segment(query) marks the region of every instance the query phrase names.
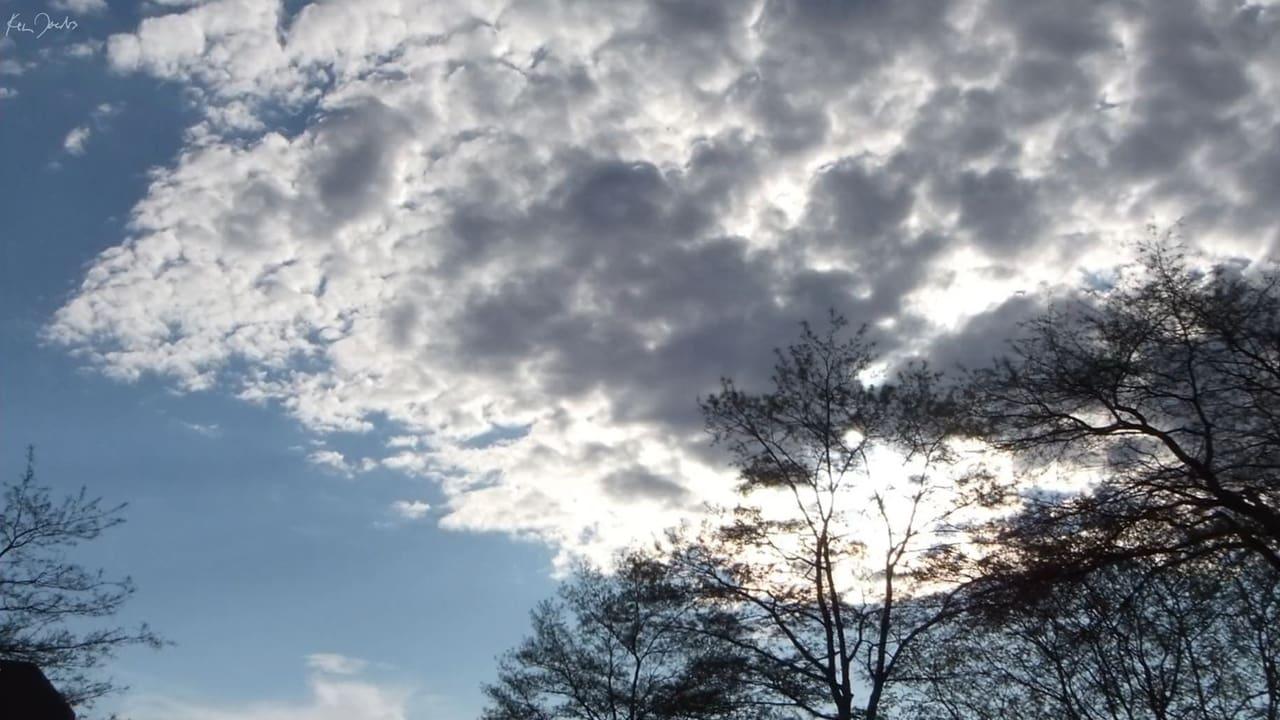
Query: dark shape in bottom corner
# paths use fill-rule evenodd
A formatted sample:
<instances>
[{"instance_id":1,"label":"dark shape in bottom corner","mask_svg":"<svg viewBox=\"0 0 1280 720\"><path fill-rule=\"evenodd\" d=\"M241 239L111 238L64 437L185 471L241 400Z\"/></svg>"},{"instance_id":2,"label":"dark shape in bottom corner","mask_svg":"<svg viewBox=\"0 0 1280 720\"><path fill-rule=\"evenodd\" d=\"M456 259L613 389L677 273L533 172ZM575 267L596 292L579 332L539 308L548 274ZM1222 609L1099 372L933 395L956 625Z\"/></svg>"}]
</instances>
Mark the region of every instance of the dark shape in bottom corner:
<instances>
[{"instance_id":1,"label":"dark shape in bottom corner","mask_svg":"<svg viewBox=\"0 0 1280 720\"><path fill-rule=\"evenodd\" d=\"M0 720L76 720L74 711L43 673L35 664L27 662L0 660Z\"/></svg>"}]
</instances>

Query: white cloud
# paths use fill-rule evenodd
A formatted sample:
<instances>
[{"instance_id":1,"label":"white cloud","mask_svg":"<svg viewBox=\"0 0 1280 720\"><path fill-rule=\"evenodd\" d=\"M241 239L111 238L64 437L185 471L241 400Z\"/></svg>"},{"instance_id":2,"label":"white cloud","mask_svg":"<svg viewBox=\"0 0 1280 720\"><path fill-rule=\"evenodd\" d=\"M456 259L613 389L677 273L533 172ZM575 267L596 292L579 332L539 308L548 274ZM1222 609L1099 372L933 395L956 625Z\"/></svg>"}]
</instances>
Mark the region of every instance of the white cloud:
<instances>
[{"instance_id":1,"label":"white cloud","mask_svg":"<svg viewBox=\"0 0 1280 720\"><path fill-rule=\"evenodd\" d=\"M362 671L363 665L356 667L350 659L335 655L312 655L307 664L317 673L310 680L310 695L306 700L294 701L274 700L241 704L209 703L164 696L135 694L128 698L123 715L139 720L406 720L411 693L401 688L343 676Z\"/></svg>"},{"instance_id":2,"label":"white cloud","mask_svg":"<svg viewBox=\"0 0 1280 720\"><path fill-rule=\"evenodd\" d=\"M87 126L78 126L70 131L64 140L63 145L65 151L69 154L77 156L84 154L86 145L92 133L91 129Z\"/></svg>"},{"instance_id":3,"label":"white cloud","mask_svg":"<svg viewBox=\"0 0 1280 720\"><path fill-rule=\"evenodd\" d=\"M80 59L93 57L102 52L106 45L101 41L83 41L85 42L74 43L66 46L64 52L68 57Z\"/></svg>"},{"instance_id":4,"label":"white cloud","mask_svg":"<svg viewBox=\"0 0 1280 720\"><path fill-rule=\"evenodd\" d=\"M64 139L63 147L65 152L74 156L82 156L86 151L86 147L94 132L94 128L101 129L108 129L110 119L121 111L123 104L101 103L90 113L91 124L80 125L72 129Z\"/></svg>"},{"instance_id":5,"label":"white cloud","mask_svg":"<svg viewBox=\"0 0 1280 720\"><path fill-rule=\"evenodd\" d=\"M307 456L307 460L312 464L333 470L348 477L372 469L372 465L368 458L360 462L349 462L345 456L336 450L318 450Z\"/></svg>"},{"instance_id":6,"label":"white cloud","mask_svg":"<svg viewBox=\"0 0 1280 720\"><path fill-rule=\"evenodd\" d=\"M118 114L123 108L123 103L114 103L104 102L95 107L91 115L95 122L102 122Z\"/></svg>"},{"instance_id":7,"label":"white cloud","mask_svg":"<svg viewBox=\"0 0 1280 720\"><path fill-rule=\"evenodd\" d=\"M322 81L323 76L309 76L292 66L279 42L276 31L281 21L282 6L277 0L214 0L197 4L189 9L144 18L135 32L111 35L107 42L107 57L110 67L118 72L145 71L159 76L202 83L221 101L230 101L249 95L260 97L270 92L276 101L295 102L315 96L308 85ZM210 109L221 106L224 102L209 102Z\"/></svg>"},{"instance_id":8,"label":"white cloud","mask_svg":"<svg viewBox=\"0 0 1280 720\"><path fill-rule=\"evenodd\" d=\"M330 450L323 450L311 453L308 457L308 460L315 464L327 466L337 469L341 469L345 470L347 466L345 458L343 454L339 452Z\"/></svg>"},{"instance_id":9,"label":"white cloud","mask_svg":"<svg viewBox=\"0 0 1280 720\"><path fill-rule=\"evenodd\" d=\"M220 426L216 423L206 424L187 422L181 422L182 426L195 433L210 438L218 437L222 432Z\"/></svg>"},{"instance_id":10,"label":"white cloud","mask_svg":"<svg viewBox=\"0 0 1280 720\"><path fill-rule=\"evenodd\" d=\"M312 670L335 675L357 675L363 672L368 666L368 661L333 653L318 653L307 656L307 667Z\"/></svg>"},{"instance_id":11,"label":"white cloud","mask_svg":"<svg viewBox=\"0 0 1280 720\"><path fill-rule=\"evenodd\" d=\"M419 520L426 516L431 509L431 505L423 501L417 500L397 500L392 503L392 511L399 517L406 520Z\"/></svg>"},{"instance_id":12,"label":"white cloud","mask_svg":"<svg viewBox=\"0 0 1280 720\"><path fill-rule=\"evenodd\" d=\"M182 390L225 388L250 402L275 403L316 432L391 429L381 466L439 481L444 527L516 533L577 552L597 552L687 516L700 500L728 498L725 470L706 450L693 400L725 373L765 383L770 347L791 341L799 319L820 317L830 305L879 328L892 352L911 352L979 317L1016 320L1005 301L1020 290L1049 290L1120 262L1144 223L1186 217L1190 236L1219 253L1259 254L1280 240L1274 198L1280 188L1275 67L1280 49L1269 13L1218 3L1093 5L1066 13L1063 3L964 2L884 5L733 2L618 6L537 0L462 3L332 2L310 5L286 22L277 1L218 0L143 22L107 43L111 67L190 85L210 110L172 166L157 170L122 243L99 256L47 332L113 377L128 381L156 371ZM276 133L271 116L315 101L301 132ZM348 474L372 466L321 450L311 460Z\"/></svg>"}]
</instances>

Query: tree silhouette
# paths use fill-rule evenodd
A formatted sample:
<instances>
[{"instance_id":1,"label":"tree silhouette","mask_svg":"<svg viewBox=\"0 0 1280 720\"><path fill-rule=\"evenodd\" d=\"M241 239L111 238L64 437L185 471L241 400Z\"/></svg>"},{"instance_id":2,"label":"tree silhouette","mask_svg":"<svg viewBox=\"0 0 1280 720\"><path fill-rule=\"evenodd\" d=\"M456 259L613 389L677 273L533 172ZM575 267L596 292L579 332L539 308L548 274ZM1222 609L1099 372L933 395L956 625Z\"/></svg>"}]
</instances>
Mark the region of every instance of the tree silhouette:
<instances>
[{"instance_id":1,"label":"tree silhouette","mask_svg":"<svg viewBox=\"0 0 1280 720\"><path fill-rule=\"evenodd\" d=\"M996 446L1034 464L1057 460L1078 469L1098 469L1099 481L1084 492L1029 496L1027 511L998 529L988 540L1008 550L993 558L992 570L1014 571L1047 579L1141 556L1175 562L1237 550L1255 553L1280 572L1280 279L1273 270L1248 275L1230 264L1198 271L1182 252L1160 241L1145 244L1137 275L1068 308L1051 311L1025 327L1026 335L1014 342L1012 356L974 374L970 401L977 421L974 430Z\"/></svg>"},{"instance_id":2,"label":"tree silhouette","mask_svg":"<svg viewBox=\"0 0 1280 720\"><path fill-rule=\"evenodd\" d=\"M955 491L965 478L955 472L956 455L949 442L953 409L936 376L921 365L909 367L890 385L875 387L863 383L876 358L861 332L841 340L846 321L833 314L828 331L818 335L806 324L801 341L778 354L771 391L759 395L742 391L730 380L702 403L709 430L737 461L744 495L760 502L736 507L725 524L678 544L674 562L691 577L705 603L704 630L742 648L755 682L810 716L840 720L880 717L884 695L895 679L900 656L930 627L960 612L961 584L933 588L921 558L950 544L942 534L953 515L974 501ZM873 456L888 451L891 465L875 470Z\"/></svg>"},{"instance_id":3,"label":"tree silhouette","mask_svg":"<svg viewBox=\"0 0 1280 720\"><path fill-rule=\"evenodd\" d=\"M102 533L122 523L124 505L104 506L99 498L90 498L85 490L57 500L35 479L34 450L28 449L26 470L18 480L4 485L4 507L0 514L0 657L4 659L34 663L45 671L70 703L84 709L99 697L122 688L97 674L119 648L138 644L158 647L162 641L147 627L94 627L95 621L115 615L135 590L130 578L108 579L101 570L88 570L68 559L67 552L81 543L97 539Z\"/></svg>"},{"instance_id":4,"label":"tree silhouette","mask_svg":"<svg viewBox=\"0 0 1280 720\"><path fill-rule=\"evenodd\" d=\"M729 380L701 403L708 430L739 470L741 502L695 532L672 532L668 558L627 565L615 580L584 572L572 589L534 613L535 635L505 662L488 719L748 716L752 713L844 720L900 717L945 720L1008 718L1270 720L1280 717L1280 409L1280 274L1224 264L1201 271L1179 250L1154 241L1120 282L1028 323L1007 356L953 389L923 364L910 364L882 385L867 379L881 373L872 345L834 314L825 333L805 325L801 340L778 353L771 390L750 393ZM990 472L959 450L976 439L1017 462L1012 478ZM1057 492L1032 486L1037 468L1064 468L1091 481ZM637 650L641 636L671 644L674 670L635 670L650 658ZM711 690L714 702L684 704L691 677ZM673 684L622 682L627 671L634 678L669 678ZM627 687L654 688L642 698Z\"/></svg>"},{"instance_id":5,"label":"tree silhouette","mask_svg":"<svg viewBox=\"0 0 1280 720\"><path fill-rule=\"evenodd\" d=\"M667 563L646 553L632 552L620 557L612 576L582 565L554 599L543 602L531 614L533 634L501 659L497 682L484 688L490 702L483 715L486 720L621 720L767 718L767 706L753 700L754 688L744 682L741 659L731 646L691 630L697 599L674 578Z\"/></svg>"},{"instance_id":6,"label":"tree silhouette","mask_svg":"<svg viewBox=\"0 0 1280 720\"><path fill-rule=\"evenodd\" d=\"M1145 560L1105 566L1074 583L1057 585L1035 600L936 628L908 660L910 681L901 703L910 716L926 720L1034 720L1045 718L1092 720L1158 720L1173 718L1208 720L1271 720L1280 715L1280 581L1257 556L1237 551L1228 565L1202 560L1164 568Z\"/></svg>"}]
</instances>

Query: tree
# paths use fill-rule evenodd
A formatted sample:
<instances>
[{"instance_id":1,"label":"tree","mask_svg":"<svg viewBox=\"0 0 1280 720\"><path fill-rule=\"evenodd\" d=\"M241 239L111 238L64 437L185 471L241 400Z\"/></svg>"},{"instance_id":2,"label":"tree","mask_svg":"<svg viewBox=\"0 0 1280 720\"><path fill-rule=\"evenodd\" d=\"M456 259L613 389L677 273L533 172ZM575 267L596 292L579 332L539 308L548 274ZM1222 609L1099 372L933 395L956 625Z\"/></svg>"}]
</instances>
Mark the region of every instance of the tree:
<instances>
[{"instance_id":1,"label":"tree","mask_svg":"<svg viewBox=\"0 0 1280 720\"><path fill-rule=\"evenodd\" d=\"M976 420L975 431L997 447L1033 464L1054 461L1079 469L1099 468L1100 480L1083 492L1029 497L1027 510L997 528L989 540L1007 550L991 557L990 570L1049 579L1143 556L1176 562L1241 550L1256 554L1280 572L1280 277L1270 268L1251 274L1229 264L1198 271L1182 252L1161 241L1143 245L1139 274L1069 307L1053 310L1026 326L1026 335L1013 343L1012 356L974 374L970 399Z\"/></svg>"},{"instance_id":2,"label":"tree","mask_svg":"<svg viewBox=\"0 0 1280 720\"><path fill-rule=\"evenodd\" d=\"M43 669L71 704L82 709L91 706L94 700L122 688L96 674L118 649L133 645L160 646L161 640L147 627L94 627L94 621L115 615L135 591L130 578L110 579L100 570L88 570L68 559L67 552L81 543L97 539L102 533L122 523L124 505L104 506L99 498L90 498L83 488L76 494L57 499L35 479L33 450L28 450L26 470L18 480L4 485L4 507L0 515L0 659L31 662Z\"/></svg>"},{"instance_id":3,"label":"tree","mask_svg":"<svg viewBox=\"0 0 1280 720\"><path fill-rule=\"evenodd\" d=\"M1280 578L1255 556L1236 551L1229 566L1204 560L1168 568L1144 560L1104 566L1075 583L1056 585L1037 600L935 628L926 642L918 644L909 662L911 679L902 704L920 720L1035 720L1048 717L1069 720L1273 720L1280 715Z\"/></svg>"},{"instance_id":4,"label":"tree","mask_svg":"<svg viewBox=\"0 0 1280 720\"><path fill-rule=\"evenodd\" d=\"M483 715L486 720L631 720L767 718L768 707L753 701L754 688L743 681L740 658L730 647L689 629L696 599L674 579L666 562L650 555L634 551L621 557L613 576L582 565L553 600L544 601L531 613L533 634L500 660L498 681L484 688L490 702Z\"/></svg>"},{"instance_id":5,"label":"tree","mask_svg":"<svg viewBox=\"0 0 1280 720\"><path fill-rule=\"evenodd\" d=\"M746 393L728 379L702 405L709 432L731 454L739 470L745 503L732 511L726 523L676 545L675 561L702 598L701 630L741 649L753 681L790 705L816 718L878 718L901 656L931 626L959 612L960 585L932 588L923 558L950 545L943 534L954 515L970 503L957 492L956 453L949 443L953 410L937 375L922 366L911 366L892 384L876 388L863 382L876 359L862 332L842 340L845 321L834 314L827 332L818 335L806 323L800 342L779 353L770 393Z\"/></svg>"}]
</instances>

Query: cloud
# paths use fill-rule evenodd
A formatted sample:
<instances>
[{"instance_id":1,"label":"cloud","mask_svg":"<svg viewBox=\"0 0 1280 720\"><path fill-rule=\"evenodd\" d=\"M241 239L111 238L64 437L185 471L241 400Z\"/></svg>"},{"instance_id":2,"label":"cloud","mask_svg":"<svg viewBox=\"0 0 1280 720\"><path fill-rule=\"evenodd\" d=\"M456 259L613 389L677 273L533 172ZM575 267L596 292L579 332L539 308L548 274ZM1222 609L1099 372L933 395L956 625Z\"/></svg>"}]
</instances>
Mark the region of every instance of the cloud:
<instances>
[{"instance_id":1,"label":"cloud","mask_svg":"<svg viewBox=\"0 0 1280 720\"><path fill-rule=\"evenodd\" d=\"M621 470L604 477L602 483L607 494L621 501L652 501L666 503L674 503L685 500L688 496L688 492L682 485L668 478L657 476L642 468L633 471Z\"/></svg>"},{"instance_id":2,"label":"cloud","mask_svg":"<svg viewBox=\"0 0 1280 720\"><path fill-rule=\"evenodd\" d=\"M309 698L297 701L262 701L238 705L214 704L158 695L133 694L128 700L123 714L138 720L403 720L407 718L411 693L404 689L350 677L363 671L366 665L363 661L332 654L319 654L308 657L308 666L314 672L309 682Z\"/></svg>"},{"instance_id":3,"label":"cloud","mask_svg":"<svg viewBox=\"0 0 1280 720\"><path fill-rule=\"evenodd\" d=\"M312 670L333 675L357 675L363 672L368 666L368 661L333 653L318 653L307 656L307 667Z\"/></svg>"},{"instance_id":4,"label":"cloud","mask_svg":"<svg viewBox=\"0 0 1280 720\"><path fill-rule=\"evenodd\" d=\"M182 426L195 433L210 438L214 438L220 436L222 431L220 427L217 423L206 424L187 422L181 422Z\"/></svg>"},{"instance_id":5,"label":"cloud","mask_svg":"<svg viewBox=\"0 0 1280 720\"><path fill-rule=\"evenodd\" d=\"M358 463L349 461L341 452L327 449L323 449L312 452L307 456L307 460L313 464L323 467L348 477L353 477L356 473L366 472L376 467L377 462L370 458L364 458Z\"/></svg>"},{"instance_id":6,"label":"cloud","mask_svg":"<svg viewBox=\"0 0 1280 720\"><path fill-rule=\"evenodd\" d=\"M93 58L103 51L105 46L104 42L97 40L91 40L71 44L64 46L62 50L66 57L77 59Z\"/></svg>"},{"instance_id":7,"label":"cloud","mask_svg":"<svg viewBox=\"0 0 1280 720\"><path fill-rule=\"evenodd\" d=\"M64 139L63 148L66 153L73 156L82 156L86 151L86 147L94 132L94 128L105 129L109 126L108 120L120 112L121 104L101 103L90 114L90 124L82 125L73 128Z\"/></svg>"},{"instance_id":8,"label":"cloud","mask_svg":"<svg viewBox=\"0 0 1280 720\"><path fill-rule=\"evenodd\" d=\"M171 166L157 168L121 242L94 259L77 291L50 321L46 335L115 379L158 375L181 391L212 390L279 407L312 430L383 433L384 455L354 463L329 450L312 460L348 474L372 463L439 483L443 527L531 536L570 552L599 552L687 516L699 502L732 497L722 458L707 448L694 400L729 374L756 388L767 382L771 347L793 340L799 320L821 318L831 306L872 327L882 349L898 357L929 351L946 364L982 362L1035 303L1012 298L1052 294L1123 261L1146 223L1186 218L1187 235L1216 254L1257 257L1280 243L1273 188L1280 187L1280 81L1268 69L1280 62L1280 8L1265 4L1151 0L1128 3L974 0L903 3L637 3L625 9L551 0L452 3L332 2L310 5L291 15L269 0L217 0L153 17L107 41L111 68L180 84L206 109Z\"/></svg>"},{"instance_id":9,"label":"cloud","mask_svg":"<svg viewBox=\"0 0 1280 720\"><path fill-rule=\"evenodd\" d=\"M417 500L397 500L392 503L391 508L394 513L402 519L412 521L424 518L431 509L431 505L423 501Z\"/></svg>"},{"instance_id":10,"label":"cloud","mask_svg":"<svg viewBox=\"0 0 1280 720\"><path fill-rule=\"evenodd\" d=\"M64 150L70 155L77 156L84 154L86 145L92 133L91 129L86 126L78 126L70 131L64 140L63 145Z\"/></svg>"}]
</instances>

